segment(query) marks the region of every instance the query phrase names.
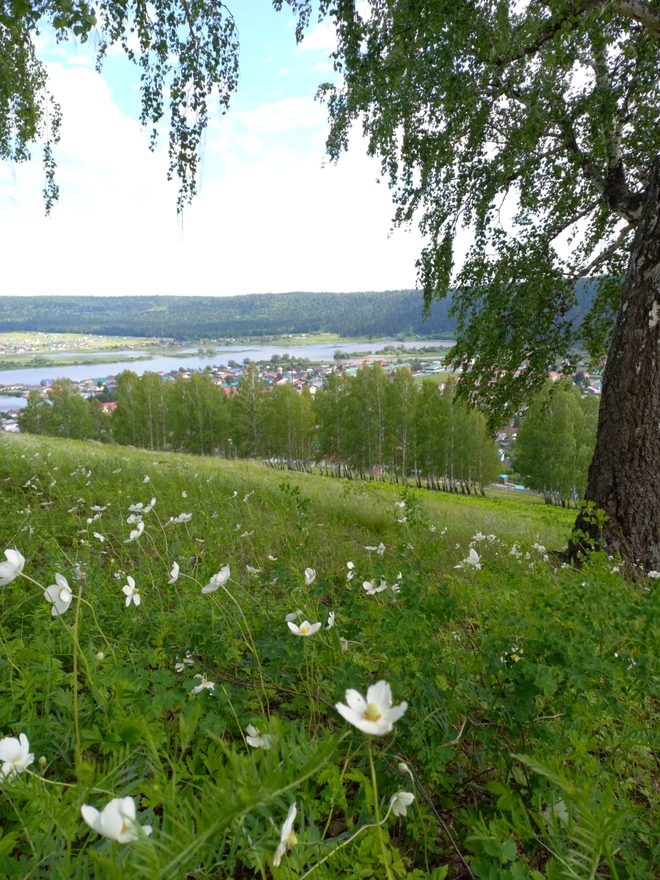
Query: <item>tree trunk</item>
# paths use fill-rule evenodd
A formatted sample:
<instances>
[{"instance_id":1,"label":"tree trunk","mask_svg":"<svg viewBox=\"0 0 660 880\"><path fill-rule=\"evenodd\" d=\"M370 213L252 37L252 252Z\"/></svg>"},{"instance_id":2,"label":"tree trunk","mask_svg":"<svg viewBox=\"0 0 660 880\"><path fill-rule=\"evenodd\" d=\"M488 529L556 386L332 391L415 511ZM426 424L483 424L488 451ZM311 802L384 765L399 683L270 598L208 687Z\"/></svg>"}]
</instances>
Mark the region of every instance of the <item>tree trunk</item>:
<instances>
[{"instance_id":1,"label":"tree trunk","mask_svg":"<svg viewBox=\"0 0 660 880\"><path fill-rule=\"evenodd\" d=\"M587 509L578 516L575 528L588 535L587 539L574 535L570 551L574 555L586 546L600 546L608 553L621 555L627 562L636 564L646 571L660 571L660 155L653 164L642 214L634 239L604 376L595 454L590 467L585 499L606 514L607 520L600 526Z\"/></svg>"}]
</instances>

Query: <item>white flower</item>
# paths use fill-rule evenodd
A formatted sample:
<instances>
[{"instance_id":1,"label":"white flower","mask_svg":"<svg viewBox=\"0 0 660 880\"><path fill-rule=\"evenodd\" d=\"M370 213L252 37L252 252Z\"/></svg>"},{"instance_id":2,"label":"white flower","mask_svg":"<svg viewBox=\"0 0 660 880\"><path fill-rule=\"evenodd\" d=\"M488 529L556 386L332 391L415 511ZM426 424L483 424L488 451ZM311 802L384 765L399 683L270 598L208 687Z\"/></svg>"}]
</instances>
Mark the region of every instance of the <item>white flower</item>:
<instances>
[{"instance_id":1,"label":"white flower","mask_svg":"<svg viewBox=\"0 0 660 880\"><path fill-rule=\"evenodd\" d=\"M660 572L659 572L655 570L652 570L647 573L648 578L656 579L660 578ZM2 565L1 563L0 566Z\"/></svg>"},{"instance_id":2,"label":"white flower","mask_svg":"<svg viewBox=\"0 0 660 880\"><path fill-rule=\"evenodd\" d=\"M247 564L246 567L246 572L251 576L256 576L261 573L261 569Z\"/></svg>"},{"instance_id":3,"label":"white flower","mask_svg":"<svg viewBox=\"0 0 660 880\"><path fill-rule=\"evenodd\" d=\"M277 561L278 557L276 557L269 553L268 558L271 561Z\"/></svg>"},{"instance_id":4,"label":"white flower","mask_svg":"<svg viewBox=\"0 0 660 880\"><path fill-rule=\"evenodd\" d=\"M288 613L285 618L286 623L296 621L299 617L303 616L304 612L300 609L298 609L294 612Z\"/></svg>"},{"instance_id":5,"label":"white flower","mask_svg":"<svg viewBox=\"0 0 660 880\"><path fill-rule=\"evenodd\" d=\"M170 578L168 581L168 585L173 585L178 580L180 568L178 563L175 560L170 571Z\"/></svg>"},{"instance_id":6,"label":"white flower","mask_svg":"<svg viewBox=\"0 0 660 880\"><path fill-rule=\"evenodd\" d=\"M137 840L141 833L147 836L152 833L152 827L148 825L141 826L136 823L136 809L134 799L130 797L112 799L101 811L87 804L81 805L81 813L84 820L94 831L103 836L121 843L125 843Z\"/></svg>"},{"instance_id":7,"label":"white flower","mask_svg":"<svg viewBox=\"0 0 660 880\"><path fill-rule=\"evenodd\" d=\"M225 565L215 574L211 577L209 583L202 588L202 593L206 594L214 592L226 583L230 576L230 569L229 565Z\"/></svg>"},{"instance_id":8,"label":"white flower","mask_svg":"<svg viewBox=\"0 0 660 880\"><path fill-rule=\"evenodd\" d=\"M343 718L365 733L373 735L382 735L391 731L395 722L404 714L408 706L407 702L403 702L396 706L392 706L392 698L390 685L383 679L368 688L366 700L357 691L350 689L345 692L346 705L338 702L335 707Z\"/></svg>"},{"instance_id":9,"label":"white flower","mask_svg":"<svg viewBox=\"0 0 660 880\"><path fill-rule=\"evenodd\" d=\"M460 563L454 566L456 568L462 568L467 565L474 567L479 570L481 569L481 564L479 555L473 547L469 549L468 557Z\"/></svg>"},{"instance_id":10,"label":"white flower","mask_svg":"<svg viewBox=\"0 0 660 880\"><path fill-rule=\"evenodd\" d=\"M291 621L287 621L287 624L292 633L297 636L305 637L309 637L315 634L321 627L321 622L317 622L313 624L306 620L304 620L299 626Z\"/></svg>"},{"instance_id":11,"label":"white flower","mask_svg":"<svg viewBox=\"0 0 660 880\"><path fill-rule=\"evenodd\" d=\"M295 846L297 842L297 837L293 829L293 827L297 813L296 803L294 801L290 807L286 818L281 830L280 841L273 858L273 866L278 867L284 854Z\"/></svg>"},{"instance_id":12,"label":"white flower","mask_svg":"<svg viewBox=\"0 0 660 880\"><path fill-rule=\"evenodd\" d=\"M52 616L58 616L64 614L68 609L71 603L73 595L67 580L63 575L56 573L55 576L56 583L47 587L44 592L45 599L53 605L51 612Z\"/></svg>"},{"instance_id":13,"label":"white flower","mask_svg":"<svg viewBox=\"0 0 660 880\"><path fill-rule=\"evenodd\" d=\"M152 497L149 503L144 508L144 513L149 513L153 509L156 504L157 500L156 497Z\"/></svg>"},{"instance_id":14,"label":"white flower","mask_svg":"<svg viewBox=\"0 0 660 880\"><path fill-rule=\"evenodd\" d=\"M105 541L105 537L101 534L97 532L94 532L93 535L96 538L102 543Z\"/></svg>"},{"instance_id":15,"label":"white flower","mask_svg":"<svg viewBox=\"0 0 660 880\"><path fill-rule=\"evenodd\" d=\"M145 483L145 484L150 482L150 477L147 475L145 475L143 479L143 483Z\"/></svg>"},{"instance_id":16,"label":"white flower","mask_svg":"<svg viewBox=\"0 0 660 880\"><path fill-rule=\"evenodd\" d=\"M209 690L213 693L215 686L216 686L214 682L208 680L206 676L202 674L197 674L193 677L200 679L200 683L190 690L190 694L196 695L200 693L204 690Z\"/></svg>"},{"instance_id":17,"label":"white flower","mask_svg":"<svg viewBox=\"0 0 660 880\"><path fill-rule=\"evenodd\" d=\"M387 583L381 578L380 584L376 586L374 581L364 581L362 585L364 589L368 595L374 595L378 593L382 592L388 589Z\"/></svg>"},{"instance_id":18,"label":"white flower","mask_svg":"<svg viewBox=\"0 0 660 880\"><path fill-rule=\"evenodd\" d=\"M371 551L375 551L379 556L383 556L385 554L386 548L384 544L381 541L378 546L365 546L364 550Z\"/></svg>"},{"instance_id":19,"label":"white flower","mask_svg":"<svg viewBox=\"0 0 660 880\"><path fill-rule=\"evenodd\" d=\"M143 509L144 505L142 502L140 502L129 505L128 510L134 512L132 513L137 513ZM128 521L132 521L131 520L130 516Z\"/></svg>"},{"instance_id":20,"label":"white flower","mask_svg":"<svg viewBox=\"0 0 660 880\"><path fill-rule=\"evenodd\" d=\"M0 563L0 586L5 586L11 582L22 573L25 562L23 555L17 549L7 549L5 552L6 561Z\"/></svg>"},{"instance_id":21,"label":"white flower","mask_svg":"<svg viewBox=\"0 0 660 880\"><path fill-rule=\"evenodd\" d=\"M396 816L405 816L407 813L407 807L411 805L414 800L414 794L409 792L399 791L390 798L390 806L392 813Z\"/></svg>"},{"instance_id":22,"label":"white flower","mask_svg":"<svg viewBox=\"0 0 660 880\"><path fill-rule=\"evenodd\" d=\"M312 568L305 568L304 575L305 583L308 587L313 583L316 578L316 571Z\"/></svg>"},{"instance_id":23,"label":"white flower","mask_svg":"<svg viewBox=\"0 0 660 880\"><path fill-rule=\"evenodd\" d=\"M247 734L245 738L247 743L254 748L260 748L269 749L272 744L272 735L268 734L261 735L258 730L254 725L250 724L246 729Z\"/></svg>"},{"instance_id":24,"label":"white flower","mask_svg":"<svg viewBox=\"0 0 660 880\"><path fill-rule=\"evenodd\" d=\"M329 630L333 628L335 623L335 612L331 611L328 616L326 630Z\"/></svg>"},{"instance_id":25,"label":"white flower","mask_svg":"<svg viewBox=\"0 0 660 880\"><path fill-rule=\"evenodd\" d=\"M131 576L127 576L128 583L122 587L122 591L126 597L125 603L126 607L130 606L131 602L136 606L141 605L141 597L134 580Z\"/></svg>"},{"instance_id":26,"label":"white flower","mask_svg":"<svg viewBox=\"0 0 660 880\"><path fill-rule=\"evenodd\" d=\"M175 524L180 524L188 522L192 519L192 513L188 513L182 512L176 517L170 517L169 522Z\"/></svg>"},{"instance_id":27,"label":"white flower","mask_svg":"<svg viewBox=\"0 0 660 880\"><path fill-rule=\"evenodd\" d=\"M143 522L141 520L137 522L136 529L132 530L129 535L129 538L124 541L124 543L128 543L133 541L140 537L143 532L145 527Z\"/></svg>"},{"instance_id":28,"label":"white flower","mask_svg":"<svg viewBox=\"0 0 660 880\"><path fill-rule=\"evenodd\" d=\"M185 658L181 661L177 660L174 667L177 673L182 673L186 667L190 667L194 665L194 661L191 656L190 652L186 652Z\"/></svg>"},{"instance_id":29,"label":"white flower","mask_svg":"<svg viewBox=\"0 0 660 880\"><path fill-rule=\"evenodd\" d=\"M569 814L564 800L560 800L551 806L546 807L542 812L542 815L549 825L553 824L553 820L557 820L559 823L564 825L568 823L569 819Z\"/></svg>"},{"instance_id":30,"label":"white flower","mask_svg":"<svg viewBox=\"0 0 660 880\"><path fill-rule=\"evenodd\" d=\"M473 537L472 540L476 542L480 542L484 540L486 540L486 535L482 534L479 530Z\"/></svg>"},{"instance_id":31,"label":"white flower","mask_svg":"<svg viewBox=\"0 0 660 880\"><path fill-rule=\"evenodd\" d=\"M21 733L18 738L12 737L7 737L0 740L0 782L8 778L25 770L34 760L34 754L29 752L29 742L25 734Z\"/></svg>"}]
</instances>

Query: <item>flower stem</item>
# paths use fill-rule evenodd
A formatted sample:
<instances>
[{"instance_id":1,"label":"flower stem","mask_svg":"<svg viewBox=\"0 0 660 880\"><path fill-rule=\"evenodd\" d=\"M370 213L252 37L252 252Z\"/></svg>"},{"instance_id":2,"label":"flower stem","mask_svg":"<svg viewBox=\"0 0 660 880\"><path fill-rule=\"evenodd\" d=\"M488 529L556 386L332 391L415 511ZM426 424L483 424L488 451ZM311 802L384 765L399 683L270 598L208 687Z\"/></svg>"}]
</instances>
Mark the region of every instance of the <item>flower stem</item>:
<instances>
[{"instance_id":1,"label":"flower stem","mask_svg":"<svg viewBox=\"0 0 660 880\"><path fill-rule=\"evenodd\" d=\"M373 750L371 738L368 738L368 752L371 774L374 803L374 807L377 832L381 850L383 865L385 869L388 880L394 880L391 870L390 870L385 843L382 832L382 825L380 815L379 797L378 792L377 781L373 756Z\"/></svg>"},{"instance_id":2,"label":"flower stem","mask_svg":"<svg viewBox=\"0 0 660 880\"><path fill-rule=\"evenodd\" d=\"M74 730L76 744L75 755L76 767L79 771L82 758L79 712L78 673L78 657L80 649L78 634L80 621L82 592L82 582L76 598L75 615L73 625L72 689Z\"/></svg>"}]
</instances>

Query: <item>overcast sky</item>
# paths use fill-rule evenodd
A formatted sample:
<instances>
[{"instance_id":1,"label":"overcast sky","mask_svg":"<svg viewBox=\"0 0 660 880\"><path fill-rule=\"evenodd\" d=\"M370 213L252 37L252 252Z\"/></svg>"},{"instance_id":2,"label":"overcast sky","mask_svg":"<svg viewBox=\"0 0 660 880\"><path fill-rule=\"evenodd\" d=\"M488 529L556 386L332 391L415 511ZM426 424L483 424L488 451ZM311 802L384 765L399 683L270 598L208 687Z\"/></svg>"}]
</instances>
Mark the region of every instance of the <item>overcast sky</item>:
<instances>
[{"instance_id":1,"label":"overcast sky","mask_svg":"<svg viewBox=\"0 0 660 880\"><path fill-rule=\"evenodd\" d=\"M47 61L51 89L64 110L62 137L56 152L60 199L46 219L42 200L43 174L36 150L34 162L17 166L0 163L0 238L2 254L0 294L40 295L235 294L297 290L338 291L409 288L415 286L415 259L422 245L417 229L391 231L392 204L386 182L379 179L379 163L366 157L363 140L356 134L349 152L334 166L325 159L326 112L313 98L318 84L333 75L329 59L334 37L329 25L314 26L300 47L295 44L293 20L288 10L276 14L269 0L242 0L232 5L238 21L241 40L241 81L229 115L212 121L206 138L198 197L179 220L176 214L176 184L167 184L165 150L150 154L147 134L137 121L139 71L116 55L109 58L102 76L93 71L94 46L59 44L42 35L39 45L41 57Z\"/></svg>"}]
</instances>

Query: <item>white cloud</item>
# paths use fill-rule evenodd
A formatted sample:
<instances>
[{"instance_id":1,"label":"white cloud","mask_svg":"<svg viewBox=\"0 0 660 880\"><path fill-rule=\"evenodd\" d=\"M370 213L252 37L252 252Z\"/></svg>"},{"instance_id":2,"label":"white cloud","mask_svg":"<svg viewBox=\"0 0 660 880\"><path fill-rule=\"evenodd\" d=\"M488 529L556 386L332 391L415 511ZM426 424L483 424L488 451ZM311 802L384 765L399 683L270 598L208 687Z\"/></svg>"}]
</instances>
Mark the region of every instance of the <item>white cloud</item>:
<instances>
[{"instance_id":1,"label":"white cloud","mask_svg":"<svg viewBox=\"0 0 660 880\"><path fill-rule=\"evenodd\" d=\"M200 193L179 222L175 212L176 184L165 183L165 146L153 155L147 148L148 135L137 123L119 110L104 79L83 67L50 64L51 87L63 107L64 124L58 156L61 197L50 218L44 218L41 200L42 172L38 162L15 168L0 165L0 234L4 255L0 294L203 294L212 295L291 290L350 290L410 287L415 283L414 261L421 247L418 231L389 233L393 210L387 186L378 182L379 164L365 155L364 143L358 135L349 153L335 166L324 160L323 144L327 127L324 108L309 98L295 97L229 115L212 125L207 136Z\"/></svg>"}]
</instances>

